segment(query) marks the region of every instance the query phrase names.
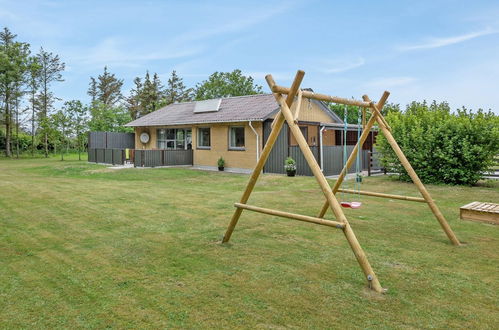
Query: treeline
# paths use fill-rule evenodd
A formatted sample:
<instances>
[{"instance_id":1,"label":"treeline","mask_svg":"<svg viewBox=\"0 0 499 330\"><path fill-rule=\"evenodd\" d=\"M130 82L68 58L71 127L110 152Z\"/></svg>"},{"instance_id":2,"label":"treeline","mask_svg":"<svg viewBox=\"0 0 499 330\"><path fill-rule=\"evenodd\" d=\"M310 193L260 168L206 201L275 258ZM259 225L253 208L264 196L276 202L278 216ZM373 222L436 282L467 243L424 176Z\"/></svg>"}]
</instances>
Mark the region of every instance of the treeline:
<instances>
[{"instance_id":1,"label":"treeline","mask_svg":"<svg viewBox=\"0 0 499 330\"><path fill-rule=\"evenodd\" d=\"M144 77L136 77L133 81L133 87L127 94L123 92L124 80L119 78L105 67L103 73L95 77L91 77L87 93L91 99L88 103L78 100L62 100L53 93L53 85L62 82L65 64L58 55L47 51L42 48L35 54L28 43L17 40L17 35L13 34L7 27L0 32L0 125L0 149L4 150L7 158L28 151L33 155L40 152L48 157L49 153L60 151L63 159L63 153L71 149L81 151L85 149L87 131L131 131L124 124L169 104L177 102L262 93L262 87L256 84L252 77L243 75L241 71L237 69L231 72L215 72L205 80L188 88L176 71L172 71L167 81L163 83L157 73L150 74L147 70ZM61 106L56 108L56 101L63 101Z\"/></svg>"}]
</instances>

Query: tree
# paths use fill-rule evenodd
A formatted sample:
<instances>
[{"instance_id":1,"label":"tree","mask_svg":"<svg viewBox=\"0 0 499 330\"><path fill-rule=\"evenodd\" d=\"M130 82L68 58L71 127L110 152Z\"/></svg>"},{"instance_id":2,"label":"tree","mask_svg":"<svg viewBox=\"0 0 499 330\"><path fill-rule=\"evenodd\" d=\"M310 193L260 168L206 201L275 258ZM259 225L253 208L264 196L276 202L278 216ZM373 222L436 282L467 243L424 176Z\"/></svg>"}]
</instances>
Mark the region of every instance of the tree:
<instances>
[{"instance_id":1,"label":"tree","mask_svg":"<svg viewBox=\"0 0 499 330\"><path fill-rule=\"evenodd\" d=\"M242 74L241 70L237 69L231 72L215 72L206 80L196 85L195 94L195 100L201 100L225 97L260 94L262 93L262 87L254 83L253 78L249 76L247 77Z\"/></svg>"},{"instance_id":2,"label":"tree","mask_svg":"<svg viewBox=\"0 0 499 330\"><path fill-rule=\"evenodd\" d=\"M134 88L130 91L130 95L126 99L126 107L132 119L136 119L144 115L152 112L167 104L165 101L165 92L164 87L157 74L155 72L151 80L150 72L146 72L143 82L141 78L137 77L134 80Z\"/></svg>"},{"instance_id":3,"label":"tree","mask_svg":"<svg viewBox=\"0 0 499 330\"><path fill-rule=\"evenodd\" d=\"M35 144L35 136L36 132L35 127L36 114L39 109L39 104L36 97L39 87L39 78L41 67L36 56L31 56L28 61L28 79L27 83L29 96L29 100L31 113L31 150L32 156L34 156Z\"/></svg>"},{"instance_id":4,"label":"tree","mask_svg":"<svg viewBox=\"0 0 499 330\"><path fill-rule=\"evenodd\" d=\"M70 132L71 120L67 112L67 108L62 108L64 109L58 111L54 114L51 117L52 126L56 133L58 138L54 140L58 145L59 143L61 155L61 161L64 161L64 150L63 146L68 143L68 135Z\"/></svg>"},{"instance_id":5,"label":"tree","mask_svg":"<svg viewBox=\"0 0 499 330\"><path fill-rule=\"evenodd\" d=\"M475 184L482 177L482 173L491 166L495 155L499 153L499 117L490 112L477 111L473 113L464 108L459 110L455 113L451 112L449 105L445 102L439 103L434 102L430 104L417 102L410 103L404 112L393 111L388 113L386 118L392 129L392 133L414 169L424 183L439 183L469 185ZM401 165L384 136L378 134L376 145L382 156L381 160L384 166L388 171L398 173L401 180L410 181L410 177Z\"/></svg>"},{"instance_id":6,"label":"tree","mask_svg":"<svg viewBox=\"0 0 499 330\"><path fill-rule=\"evenodd\" d=\"M126 103L125 105L130 115L133 120L139 118L144 111L143 109L141 96L142 94L143 85L140 78L136 77L133 82L134 82L134 88L131 89L129 97L126 98Z\"/></svg>"},{"instance_id":7,"label":"tree","mask_svg":"<svg viewBox=\"0 0 499 330\"><path fill-rule=\"evenodd\" d=\"M121 107L110 107L100 102L96 102L96 104L92 107L90 109L91 118L88 124L90 130L95 131L129 132L133 130L128 127L124 127L125 124L131 121L131 118L129 113L125 108Z\"/></svg>"},{"instance_id":8,"label":"tree","mask_svg":"<svg viewBox=\"0 0 499 330\"><path fill-rule=\"evenodd\" d=\"M66 101L63 107L63 111L69 119L70 124L75 136L78 152L78 157L81 161L81 152L82 140L87 129L88 115L88 108L84 106L79 100Z\"/></svg>"},{"instance_id":9,"label":"tree","mask_svg":"<svg viewBox=\"0 0 499 330\"><path fill-rule=\"evenodd\" d=\"M29 44L15 41L16 35L12 33L6 27L0 34L0 96L3 106L3 119L5 126L5 153L7 157L11 157L11 145L13 118L12 113L12 109L18 102L20 89L26 78L27 65L28 57L30 52L29 48Z\"/></svg>"},{"instance_id":10,"label":"tree","mask_svg":"<svg viewBox=\"0 0 499 330\"><path fill-rule=\"evenodd\" d=\"M95 78L91 77L90 79L89 88L87 92L87 93L91 98L91 104L94 104L96 101L98 96L97 85Z\"/></svg>"},{"instance_id":11,"label":"tree","mask_svg":"<svg viewBox=\"0 0 499 330\"><path fill-rule=\"evenodd\" d=\"M47 118L56 98L50 90L50 87L53 82L62 82L62 72L65 68L65 64L60 59L58 55L45 51L42 47L37 55L37 58L40 69L38 79L40 87L40 92L38 96L38 101L40 104L40 122L45 126L43 130L44 134L45 157L48 157L48 136L49 130L47 125L48 123Z\"/></svg>"},{"instance_id":12,"label":"tree","mask_svg":"<svg viewBox=\"0 0 499 330\"><path fill-rule=\"evenodd\" d=\"M164 88L157 74L155 72L151 81L150 77L149 72L146 72L146 76L145 76L143 88L141 93L141 97L143 112L141 115L144 115L152 112L158 109L158 106L163 98L164 92L163 90Z\"/></svg>"},{"instance_id":13,"label":"tree","mask_svg":"<svg viewBox=\"0 0 499 330\"><path fill-rule=\"evenodd\" d=\"M87 92L89 96L91 96L93 103L99 101L107 106L113 106L122 99L122 95L121 90L123 84L123 80L116 78L115 74L108 73L107 65L106 67L105 65L103 74L99 75L96 79L92 77L90 78L91 80L89 88Z\"/></svg>"},{"instance_id":14,"label":"tree","mask_svg":"<svg viewBox=\"0 0 499 330\"><path fill-rule=\"evenodd\" d=\"M171 104L177 102L184 102L191 101L193 97L193 88L186 88L181 77L178 76L175 70L173 70L169 79L168 80L167 86L165 90L165 105Z\"/></svg>"}]
</instances>

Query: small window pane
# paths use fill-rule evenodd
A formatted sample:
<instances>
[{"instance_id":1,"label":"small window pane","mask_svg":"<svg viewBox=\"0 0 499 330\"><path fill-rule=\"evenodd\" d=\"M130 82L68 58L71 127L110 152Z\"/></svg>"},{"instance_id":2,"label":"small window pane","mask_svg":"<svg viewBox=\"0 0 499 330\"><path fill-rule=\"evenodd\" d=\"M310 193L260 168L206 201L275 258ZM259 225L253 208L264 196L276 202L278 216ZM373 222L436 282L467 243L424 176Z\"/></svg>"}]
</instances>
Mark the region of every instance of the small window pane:
<instances>
[{"instance_id":1,"label":"small window pane","mask_svg":"<svg viewBox=\"0 0 499 330\"><path fill-rule=\"evenodd\" d=\"M308 142L308 126L301 126L299 127L306 141Z\"/></svg>"},{"instance_id":2,"label":"small window pane","mask_svg":"<svg viewBox=\"0 0 499 330\"><path fill-rule=\"evenodd\" d=\"M230 139L229 137L230 143L230 147L233 148L244 148L245 144L244 133L244 127L231 127L230 130Z\"/></svg>"},{"instance_id":3,"label":"small window pane","mask_svg":"<svg viewBox=\"0 0 499 330\"><path fill-rule=\"evenodd\" d=\"M176 139L179 140L183 140L185 139L184 130L182 129L178 129L176 135Z\"/></svg>"},{"instance_id":4,"label":"small window pane","mask_svg":"<svg viewBox=\"0 0 499 330\"><path fill-rule=\"evenodd\" d=\"M210 128L199 128L198 131L198 146L201 147L209 147L211 146L210 141Z\"/></svg>"},{"instance_id":5,"label":"small window pane","mask_svg":"<svg viewBox=\"0 0 499 330\"><path fill-rule=\"evenodd\" d=\"M166 132L166 138L170 140L171 138L171 140L175 139L175 131L177 130L173 129L167 129Z\"/></svg>"},{"instance_id":6,"label":"small window pane","mask_svg":"<svg viewBox=\"0 0 499 330\"><path fill-rule=\"evenodd\" d=\"M175 141L167 141L167 149L175 149Z\"/></svg>"}]
</instances>

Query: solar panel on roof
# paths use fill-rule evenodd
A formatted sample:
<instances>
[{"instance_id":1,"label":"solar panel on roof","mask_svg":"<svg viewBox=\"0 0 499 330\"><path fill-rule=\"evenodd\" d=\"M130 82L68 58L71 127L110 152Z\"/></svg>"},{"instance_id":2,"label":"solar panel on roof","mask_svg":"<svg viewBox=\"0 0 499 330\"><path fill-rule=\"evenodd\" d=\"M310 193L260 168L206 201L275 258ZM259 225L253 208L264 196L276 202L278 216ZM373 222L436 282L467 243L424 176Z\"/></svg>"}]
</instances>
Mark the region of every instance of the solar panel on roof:
<instances>
[{"instance_id":1,"label":"solar panel on roof","mask_svg":"<svg viewBox=\"0 0 499 330\"><path fill-rule=\"evenodd\" d=\"M222 99L214 99L210 100L198 101L195 102L194 113L212 112L217 111L218 111L220 106L221 102Z\"/></svg>"}]
</instances>

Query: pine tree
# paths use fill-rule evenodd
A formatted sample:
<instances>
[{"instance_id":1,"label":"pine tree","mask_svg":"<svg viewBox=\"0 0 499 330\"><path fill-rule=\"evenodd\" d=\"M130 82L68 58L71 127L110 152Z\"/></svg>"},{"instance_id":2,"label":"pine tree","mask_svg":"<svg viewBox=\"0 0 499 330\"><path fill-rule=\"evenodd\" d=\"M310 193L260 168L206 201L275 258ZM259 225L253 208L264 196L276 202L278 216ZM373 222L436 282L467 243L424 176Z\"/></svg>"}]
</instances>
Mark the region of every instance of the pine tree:
<instances>
[{"instance_id":1,"label":"pine tree","mask_svg":"<svg viewBox=\"0 0 499 330\"><path fill-rule=\"evenodd\" d=\"M91 77L90 79L89 88L87 93L91 98L91 104L95 104L95 103L97 99L98 92L97 91L97 83L95 79L96 78Z\"/></svg>"},{"instance_id":2,"label":"pine tree","mask_svg":"<svg viewBox=\"0 0 499 330\"><path fill-rule=\"evenodd\" d=\"M109 107L115 106L117 102L122 99L122 94L121 89L123 85L123 79L119 79L113 74L108 72L107 66L105 66L103 74L99 75L96 80L95 78L91 77L90 87L89 88L88 93L92 98L92 103L99 101L105 105Z\"/></svg>"},{"instance_id":3,"label":"pine tree","mask_svg":"<svg viewBox=\"0 0 499 330\"><path fill-rule=\"evenodd\" d=\"M171 76L168 80L167 86L165 92L165 101L166 105L178 102L184 102L191 101L193 97L193 88L186 88L181 77L178 76L175 70L173 70Z\"/></svg>"},{"instance_id":4,"label":"pine tree","mask_svg":"<svg viewBox=\"0 0 499 330\"><path fill-rule=\"evenodd\" d=\"M40 103L40 125L42 129L42 133L44 138L45 157L48 157L48 137L49 135L47 123L48 123L47 118L56 98L50 90L50 87L53 82L62 82L62 72L65 68L65 63L60 60L59 56L48 52L41 48L37 57L40 67L40 73L38 78L40 86L40 91L38 99Z\"/></svg>"},{"instance_id":5,"label":"pine tree","mask_svg":"<svg viewBox=\"0 0 499 330\"><path fill-rule=\"evenodd\" d=\"M137 90L134 92L137 99L136 100L138 107L141 110L137 114L139 117L152 112L158 109L163 102L164 96L164 88L160 80L158 75L155 73L151 79L149 72L146 72L143 84L139 85L136 84ZM140 79L137 81L140 82Z\"/></svg>"},{"instance_id":6,"label":"pine tree","mask_svg":"<svg viewBox=\"0 0 499 330\"><path fill-rule=\"evenodd\" d=\"M141 97L143 86L141 79L138 77L136 77L133 82L134 82L134 88L131 89L130 94L126 99L126 107L132 119L134 120L140 117L143 112L143 109Z\"/></svg>"}]
</instances>

